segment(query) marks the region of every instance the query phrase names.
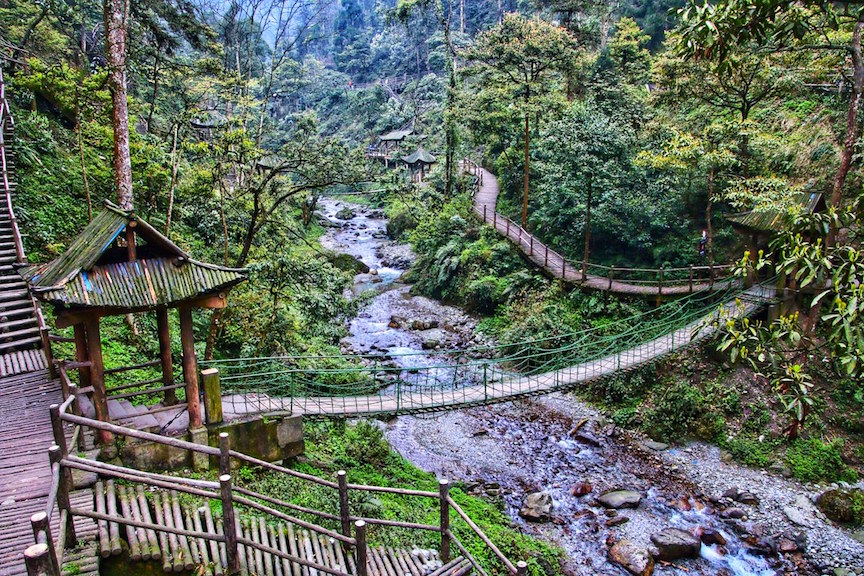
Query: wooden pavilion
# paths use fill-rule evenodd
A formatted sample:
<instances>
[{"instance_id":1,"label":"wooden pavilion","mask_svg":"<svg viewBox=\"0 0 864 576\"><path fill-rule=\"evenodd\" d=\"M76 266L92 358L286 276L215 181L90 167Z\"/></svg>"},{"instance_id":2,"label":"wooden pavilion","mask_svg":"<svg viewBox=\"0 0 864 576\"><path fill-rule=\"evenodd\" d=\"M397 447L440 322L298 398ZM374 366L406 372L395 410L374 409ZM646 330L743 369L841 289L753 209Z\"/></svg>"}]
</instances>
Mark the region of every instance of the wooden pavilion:
<instances>
[{"instance_id":1,"label":"wooden pavilion","mask_svg":"<svg viewBox=\"0 0 864 576\"><path fill-rule=\"evenodd\" d=\"M430 166L436 162L436 157L427 151L420 145L415 152L410 155L400 158L407 166L411 175L413 180L417 182L422 182L426 171Z\"/></svg>"},{"instance_id":2,"label":"wooden pavilion","mask_svg":"<svg viewBox=\"0 0 864 576\"><path fill-rule=\"evenodd\" d=\"M110 421L99 322L103 317L155 311L158 330L159 360L128 368L152 365L161 367L161 380L137 384L162 384L159 388L145 390L146 395L163 394L165 407L178 405L175 389L184 388L190 431L201 429L202 419L197 366L194 344L192 310L198 308L220 309L226 306L228 289L246 279L245 270L228 268L196 261L169 239L137 216L107 201L104 207L71 243L65 253L49 263L27 267L19 270L35 298L54 307L57 328L74 327L77 367L80 371L82 392L89 391L96 417L102 421ZM178 310L181 335L183 383L174 383L168 309ZM103 433L99 440L111 442L111 433ZM120 395L129 398L137 392Z\"/></svg>"},{"instance_id":3,"label":"wooden pavilion","mask_svg":"<svg viewBox=\"0 0 864 576\"><path fill-rule=\"evenodd\" d=\"M788 224L789 216L789 211L776 208L761 210L754 210L728 215L726 219L736 231L749 237L748 247L754 255L761 248L766 248L771 236L782 230ZM825 202L822 194L817 192L809 193L805 192L796 195L792 203L795 210L803 214L808 214L824 210Z\"/></svg>"}]
</instances>

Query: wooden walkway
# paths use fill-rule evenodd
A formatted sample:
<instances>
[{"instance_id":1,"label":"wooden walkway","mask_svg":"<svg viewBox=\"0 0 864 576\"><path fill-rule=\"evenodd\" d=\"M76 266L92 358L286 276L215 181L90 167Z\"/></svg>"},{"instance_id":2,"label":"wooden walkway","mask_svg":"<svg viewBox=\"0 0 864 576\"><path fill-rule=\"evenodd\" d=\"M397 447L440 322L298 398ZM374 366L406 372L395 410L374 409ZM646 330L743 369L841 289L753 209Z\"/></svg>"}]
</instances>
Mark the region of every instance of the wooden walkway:
<instances>
[{"instance_id":1,"label":"wooden walkway","mask_svg":"<svg viewBox=\"0 0 864 576\"><path fill-rule=\"evenodd\" d=\"M166 573L196 570L200 575L221 576L225 573L226 554L225 543L153 529L138 528L110 521L98 521L99 550L102 558L121 554L124 547L128 548L129 558L134 561L157 561ZM189 498L181 499L176 491L146 490L140 483L134 486L117 484L112 480L96 482L96 510L100 513L175 530L223 536L222 519L201 501L190 502ZM357 574L354 555L345 552L340 542L321 534L297 527L290 523L248 514L236 522L238 536L250 541L340 573ZM369 549L367 568L369 576L462 576L471 570L470 563L460 555L444 566L438 559L438 551L415 549L411 551L387 547ZM241 574L255 574L259 576L326 576L318 570L242 544L238 548Z\"/></svg>"},{"instance_id":2,"label":"wooden walkway","mask_svg":"<svg viewBox=\"0 0 864 576\"><path fill-rule=\"evenodd\" d=\"M262 393L232 394L221 397L225 419L239 419L254 414L286 412L311 417L331 417L335 416L358 417L386 414L403 414L436 411L474 405L508 401L517 398L575 388L580 384L608 376L616 372L634 369L689 346L712 335L715 329L707 325L719 312L715 311L707 316L691 323L673 332L603 358L535 375L523 375L502 371L497 367L481 378L479 374L465 375L459 380L472 383L468 385L443 386L433 390L408 385L365 396L315 396L287 398L273 397ZM751 315L775 294L773 288L755 286L723 306L729 315ZM481 372L481 364L471 369ZM738 299L743 307L738 307Z\"/></svg>"},{"instance_id":3,"label":"wooden walkway","mask_svg":"<svg viewBox=\"0 0 864 576\"><path fill-rule=\"evenodd\" d=\"M583 277L581 263L566 261L564 257L543 243L519 225L496 211L499 186L497 179L490 171L473 164L469 170L476 171L481 182L474 196L474 209L479 218L511 241L534 263L555 278L561 278L568 282L580 285L585 288L627 296L657 297L662 296L678 296L706 290L726 290L729 286L730 280L722 280L711 282L697 277L694 281L682 280L676 282L645 280L637 282L620 279L615 279L615 274L622 275L627 273L627 269L617 269L589 265L589 269L604 269L607 275L601 276L589 272ZM652 271L654 277L660 276L660 270ZM705 267L693 268L705 274ZM717 267L717 272L725 269L725 267Z\"/></svg>"}]
</instances>

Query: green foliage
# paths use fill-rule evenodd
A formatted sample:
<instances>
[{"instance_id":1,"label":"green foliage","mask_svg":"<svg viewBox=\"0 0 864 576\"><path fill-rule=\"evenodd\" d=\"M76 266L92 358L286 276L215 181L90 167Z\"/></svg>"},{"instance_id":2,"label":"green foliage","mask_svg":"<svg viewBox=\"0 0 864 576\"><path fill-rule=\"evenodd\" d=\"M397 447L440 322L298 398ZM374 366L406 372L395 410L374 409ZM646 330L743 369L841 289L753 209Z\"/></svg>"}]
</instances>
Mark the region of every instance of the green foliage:
<instances>
[{"instance_id":1,"label":"green foliage","mask_svg":"<svg viewBox=\"0 0 864 576\"><path fill-rule=\"evenodd\" d=\"M736 461L746 465L764 468L771 464L773 460L773 453L777 446L775 441L760 440L755 436L751 434L740 434L726 441L725 447L730 453Z\"/></svg>"},{"instance_id":2,"label":"green foliage","mask_svg":"<svg viewBox=\"0 0 864 576\"><path fill-rule=\"evenodd\" d=\"M845 464L842 453L843 442L839 440L824 442L818 438L813 437L808 439L797 439L789 447L786 452L786 461L795 477L803 481L814 482L822 480L832 482L840 480L851 482L857 481L858 477L856 471Z\"/></svg>"}]
</instances>

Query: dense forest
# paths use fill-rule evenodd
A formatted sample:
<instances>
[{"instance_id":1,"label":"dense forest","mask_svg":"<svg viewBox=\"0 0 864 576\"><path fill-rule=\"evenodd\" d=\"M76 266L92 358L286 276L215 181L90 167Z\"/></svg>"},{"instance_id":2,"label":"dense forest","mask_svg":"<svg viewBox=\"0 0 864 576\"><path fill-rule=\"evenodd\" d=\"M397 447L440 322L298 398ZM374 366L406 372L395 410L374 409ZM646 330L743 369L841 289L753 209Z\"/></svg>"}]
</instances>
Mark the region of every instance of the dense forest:
<instances>
[{"instance_id":1,"label":"dense forest","mask_svg":"<svg viewBox=\"0 0 864 576\"><path fill-rule=\"evenodd\" d=\"M31 262L46 262L60 254L107 200L123 203L200 260L249 270L249 281L233 290L228 309L194 317L203 359L297 354L299 363L348 365L355 360L339 355L347 324L372 296L351 294L357 263L321 246L320 240L331 225L321 214L322 197L336 196L384 211L389 239L411 245L417 260L403 278L415 293L459 306L474 316L482 336L504 346L541 338L560 346L582 329L613 335L627 319L652 312L656 302L580 290L543 274L471 211L472 176L462 171L462 158L475 160L496 176L502 188L497 209L569 259L618 268L657 269L731 264L739 280L780 286L780 301L769 316L719 318L720 335L705 344L631 373L591 383L577 391L617 424L668 442L697 437L719 445L737 461L808 481L856 481L864 469L864 262L861 251L861 101L864 90L863 21L858 3L772 0L658 1L504 0L105 0L0 0L0 58L15 119L18 190L15 207ZM124 63L131 177L127 190L114 177L118 66L105 46L111 5L126 35ZM119 364L156 347L156 326L143 317L108 321L105 360ZM392 153L397 158L423 147L438 159L421 182L373 158L392 131L405 131ZM741 230L742 215L771 224ZM864 497L856 502L855 522L864 524Z\"/></svg>"}]
</instances>

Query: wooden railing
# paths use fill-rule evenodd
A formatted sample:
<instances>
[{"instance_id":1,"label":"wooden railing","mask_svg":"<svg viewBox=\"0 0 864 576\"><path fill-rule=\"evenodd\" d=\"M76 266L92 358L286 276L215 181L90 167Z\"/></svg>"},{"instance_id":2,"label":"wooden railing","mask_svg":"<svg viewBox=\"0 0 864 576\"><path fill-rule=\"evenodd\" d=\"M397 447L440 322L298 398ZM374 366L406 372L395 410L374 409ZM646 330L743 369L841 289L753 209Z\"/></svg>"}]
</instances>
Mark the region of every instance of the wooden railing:
<instances>
[{"instance_id":1,"label":"wooden railing","mask_svg":"<svg viewBox=\"0 0 864 576\"><path fill-rule=\"evenodd\" d=\"M569 260L563 255L542 242L516 222L500 213L492 206L475 202L472 209L484 223L491 224L494 229L518 245L521 250L555 277L584 283L590 281L592 288L609 291L618 290L662 296L664 292L690 293L707 288L714 289L716 284L724 286L729 278L733 264L692 265L685 267L636 268L608 266L576 260ZM472 183L472 196L476 196L483 185L484 170L474 161L466 157L463 161L464 170L475 177Z\"/></svg>"},{"instance_id":2,"label":"wooden railing","mask_svg":"<svg viewBox=\"0 0 864 576\"><path fill-rule=\"evenodd\" d=\"M82 391L69 382L61 363L61 378L65 378L63 403L49 407L55 444L48 449L53 479L45 509L30 518L36 543L24 552L30 576L59 576L65 551L77 544L73 518L78 517L215 542L225 546L228 574L239 572L238 545L245 546L333 576L354 576L245 538L238 531L235 504L263 514L272 519L290 523L340 542L345 550L353 549L357 576L367 576L367 526L373 525L439 533L440 537L440 559L445 564L450 560L452 546L459 550L481 576L489 576L486 570L473 556L451 529L450 515L453 511L485 545L511 575L525 576L528 567L525 562L512 563L452 498L448 480L439 480L437 492L349 483L345 470L338 471L335 480L329 480L264 461L231 449L229 435L223 432L219 436L219 447L213 447L132 429L80 416L77 398ZM222 532L173 528L121 515L72 507L71 499L73 469L153 487L175 490L201 498L220 501L222 508ZM218 460L219 482L163 475L76 456L86 429L162 445ZM338 492L339 515L302 506L235 485L231 473L233 464L259 467ZM438 524L432 525L369 517L351 512L350 493L354 492L379 493L437 501L440 510ZM294 512L336 523L340 529L333 530L297 517ZM60 532L52 535L51 520L59 509ZM73 428L67 436L67 425Z\"/></svg>"}]
</instances>

